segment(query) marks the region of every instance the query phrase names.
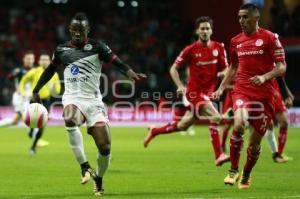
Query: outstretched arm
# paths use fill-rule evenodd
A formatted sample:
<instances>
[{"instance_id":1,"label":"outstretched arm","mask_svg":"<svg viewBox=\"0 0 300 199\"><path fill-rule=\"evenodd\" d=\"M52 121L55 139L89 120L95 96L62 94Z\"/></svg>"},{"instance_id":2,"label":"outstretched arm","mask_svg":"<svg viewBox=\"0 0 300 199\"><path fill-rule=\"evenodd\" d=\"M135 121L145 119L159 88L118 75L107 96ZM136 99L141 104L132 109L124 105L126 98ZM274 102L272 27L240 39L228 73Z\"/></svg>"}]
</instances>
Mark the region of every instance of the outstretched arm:
<instances>
[{"instance_id":1,"label":"outstretched arm","mask_svg":"<svg viewBox=\"0 0 300 199\"><path fill-rule=\"evenodd\" d=\"M141 78L146 78L146 75L142 73L136 73L132 70L130 66L125 63L124 63L117 57L113 59L112 64L117 67L117 68L119 71L120 72L128 77L131 81L135 82L135 81L140 79Z\"/></svg>"},{"instance_id":2,"label":"outstretched arm","mask_svg":"<svg viewBox=\"0 0 300 199\"><path fill-rule=\"evenodd\" d=\"M51 79L54 74L56 70L56 68L53 64L52 62L45 70L42 74L38 82L37 83L37 84L33 90L33 94L32 99L33 102L38 102L40 101L39 96L38 94L41 88Z\"/></svg>"}]
</instances>

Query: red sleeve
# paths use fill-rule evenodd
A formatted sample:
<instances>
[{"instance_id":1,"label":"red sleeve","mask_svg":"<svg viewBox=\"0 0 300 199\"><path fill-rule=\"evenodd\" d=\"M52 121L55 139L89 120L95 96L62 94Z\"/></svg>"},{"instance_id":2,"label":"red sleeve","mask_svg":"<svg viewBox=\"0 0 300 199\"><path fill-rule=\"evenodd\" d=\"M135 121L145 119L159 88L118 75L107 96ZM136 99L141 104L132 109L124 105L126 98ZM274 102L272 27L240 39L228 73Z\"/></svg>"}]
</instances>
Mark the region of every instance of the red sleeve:
<instances>
[{"instance_id":1,"label":"red sleeve","mask_svg":"<svg viewBox=\"0 0 300 199\"><path fill-rule=\"evenodd\" d=\"M273 58L273 59L275 63L280 62L284 62L285 60L285 53L280 41L279 42L279 38L277 34L271 34L270 41L270 53Z\"/></svg>"},{"instance_id":2,"label":"red sleeve","mask_svg":"<svg viewBox=\"0 0 300 199\"><path fill-rule=\"evenodd\" d=\"M175 64L176 64L178 68L182 67L185 64L189 63L190 57L190 49L192 49L188 46L189 47L184 48L176 59L174 63Z\"/></svg>"},{"instance_id":3,"label":"red sleeve","mask_svg":"<svg viewBox=\"0 0 300 199\"><path fill-rule=\"evenodd\" d=\"M224 44L222 43L219 48L218 64L218 71L222 71L226 68L228 67L227 57L226 52L224 46Z\"/></svg>"},{"instance_id":4,"label":"red sleeve","mask_svg":"<svg viewBox=\"0 0 300 199\"><path fill-rule=\"evenodd\" d=\"M232 64L237 64L238 62L238 58L236 50L236 46L233 41L234 40L231 40L230 45L230 60Z\"/></svg>"}]
</instances>

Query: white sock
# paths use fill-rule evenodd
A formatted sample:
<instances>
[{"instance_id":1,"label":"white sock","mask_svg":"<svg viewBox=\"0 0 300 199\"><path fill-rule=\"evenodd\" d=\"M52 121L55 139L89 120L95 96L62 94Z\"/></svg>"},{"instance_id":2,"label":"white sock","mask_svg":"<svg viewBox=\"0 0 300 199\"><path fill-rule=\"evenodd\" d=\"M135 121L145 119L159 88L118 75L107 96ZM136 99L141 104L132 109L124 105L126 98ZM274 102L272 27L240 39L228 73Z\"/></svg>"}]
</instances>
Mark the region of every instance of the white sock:
<instances>
[{"instance_id":1,"label":"white sock","mask_svg":"<svg viewBox=\"0 0 300 199\"><path fill-rule=\"evenodd\" d=\"M11 118L6 118L0 121L0 127L4 127L11 126L13 122L13 119Z\"/></svg>"},{"instance_id":2,"label":"white sock","mask_svg":"<svg viewBox=\"0 0 300 199\"><path fill-rule=\"evenodd\" d=\"M39 130L39 128L34 128L32 134L32 139L34 140Z\"/></svg>"},{"instance_id":3,"label":"white sock","mask_svg":"<svg viewBox=\"0 0 300 199\"><path fill-rule=\"evenodd\" d=\"M269 146L273 154L274 153L278 152L278 150L277 141L273 130L268 129L266 132L265 136L266 136Z\"/></svg>"},{"instance_id":4,"label":"white sock","mask_svg":"<svg viewBox=\"0 0 300 199\"><path fill-rule=\"evenodd\" d=\"M85 162L87 162L86 154L85 153L83 143L83 139L82 134L79 128L80 127L66 127L67 132L68 131L67 135L68 133L69 142L74 155L75 155L76 159L77 160L79 164L81 164Z\"/></svg>"},{"instance_id":5,"label":"white sock","mask_svg":"<svg viewBox=\"0 0 300 199\"><path fill-rule=\"evenodd\" d=\"M103 177L110 163L110 159L111 155L110 154L106 156L104 156L99 153L98 156L97 160L98 164L98 175L101 177Z\"/></svg>"}]
</instances>

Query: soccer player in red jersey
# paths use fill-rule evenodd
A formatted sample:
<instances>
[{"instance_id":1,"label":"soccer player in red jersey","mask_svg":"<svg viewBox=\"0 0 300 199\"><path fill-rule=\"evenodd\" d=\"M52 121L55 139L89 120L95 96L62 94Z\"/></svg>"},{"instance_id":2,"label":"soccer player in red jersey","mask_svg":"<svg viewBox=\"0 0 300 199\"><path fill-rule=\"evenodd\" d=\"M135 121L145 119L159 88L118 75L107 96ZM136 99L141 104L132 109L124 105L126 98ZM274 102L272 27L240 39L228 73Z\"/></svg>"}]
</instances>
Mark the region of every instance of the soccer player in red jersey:
<instances>
[{"instance_id":1,"label":"soccer player in red jersey","mask_svg":"<svg viewBox=\"0 0 300 199\"><path fill-rule=\"evenodd\" d=\"M258 23L260 16L259 9L253 4L246 4L241 6L238 14L242 32L233 38L230 45L231 64L222 82L217 90L211 95L215 99L219 99L228 83L235 77L235 83L233 93L234 125L234 129L230 141L230 152L231 168L223 183L233 185L239 180L239 163L241 148L242 150L244 128L249 122L251 126L251 133L249 138L249 142L247 150L247 158L239 185L239 189L246 189L250 187L250 174L259 157L261 149L261 141L264 135L272 117L273 107L273 94L274 90L272 80L275 77L283 75L286 71L285 56L284 50L279 40L277 35L265 29L259 27Z\"/></svg>"},{"instance_id":2,"label":"soccer player in red jersey","mask_svg":"<svg viewBox=\"0 0 300 199\"><path fill-rule=\"evenodd\" d=\"M225 69L228 65L224 48L222 44L211 40L213 22L211 18L204 16L198 18L196 21L196 32L199 38L198 40L185 48L177 58L171 68L170 73L173 80L177 87L177 93L183 95L185 94L190 104L191 111L183 117L183 119L179 121L174 121L160 128L151 128L144 141L144 146L147 147L150 141L156 136L160 134L164 134L181 131L186 129L194 123L195 119L204 116L208 117L210 120L210 126L209 128L211 140L215 155L215 164L218 166L227 161L229 161L229 157L223 153L220 143L218 125L222 117L214 107L209 97L216 87L218 80L217 73ZM188 65L189 73L187 85L187 90L184 86L179 76L178 69L185 65Z\"/></svg>"},{"instance_id":3,"label":"soccer player in red jersey","mask_svg":"<svg viewBox=\"0 0 300 199\"><path fill-rule=\"evenodd\" d=\"M266 137L267 139L272 152L272 157L274 162L279 163L285 163L290 159L287 157L283 156L283 152L285 144L287 139L288 125L287 112L287 108L291 107L293 103L293 99L294 97L286 85L283 79L282 77L282 79L278 79L278 81L273 81L276 92L274 92L274 98L275 96L274 105L274 110L273 121L278 123L280 127L279 132L278 141L278 145L277 147L277 143L273 129L273 125L270 125L268 129L267 128ZM279 88L280 80L285 88L281 89Z\"/></svg>"}]
</instances>

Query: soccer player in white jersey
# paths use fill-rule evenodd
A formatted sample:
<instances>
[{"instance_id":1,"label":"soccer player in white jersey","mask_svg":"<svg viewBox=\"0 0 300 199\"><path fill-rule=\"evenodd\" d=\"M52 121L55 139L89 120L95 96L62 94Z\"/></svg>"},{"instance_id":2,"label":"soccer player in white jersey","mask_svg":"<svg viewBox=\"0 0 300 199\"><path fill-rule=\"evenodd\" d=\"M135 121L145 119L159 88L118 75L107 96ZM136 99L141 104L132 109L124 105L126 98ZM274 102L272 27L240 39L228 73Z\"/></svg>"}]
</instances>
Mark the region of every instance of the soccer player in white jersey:
<instances>
[{"instance_id":1,"label":"soccer player in white jersey","mask_svg":"<svg viewBox=\"0 0 300 199\"><path fill-rule=\"evenodd\" d=\"M70 41L57 47L54 53L52 61L49 67L45 70L33 92L33 101L39 101L39 97L38 93L45 83L49 81L56 71L60 74L60 78L64 80L64 91L62 101L64 108L64 117L66 129L70 135L70 143L73 151L78 161L83 168L84 163L88 171L95 181L94 194L100 196L104 194L102 183L103 176L108 167L110 158L111 142L107 115L106 110L102 101L102 97L100 91L100 79L102 62L112 63L122 73L126 75L130 80L135 81L147 77L141 73L136 73L126 64L119 59L106 44L88 38L89 24L87 17L84 13L77 13L71 20L69 30L71 37ZM84 153L82 136L79 127L83 122L86 122L88 134L92 136L99 151L98 158L98 169L96 173L90 168Z\"/></svg>"}]
</instances>

